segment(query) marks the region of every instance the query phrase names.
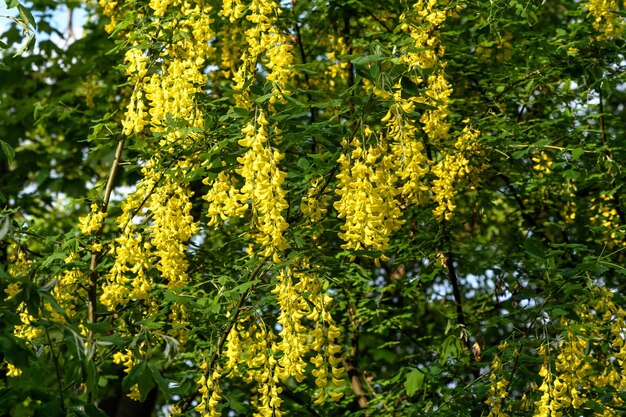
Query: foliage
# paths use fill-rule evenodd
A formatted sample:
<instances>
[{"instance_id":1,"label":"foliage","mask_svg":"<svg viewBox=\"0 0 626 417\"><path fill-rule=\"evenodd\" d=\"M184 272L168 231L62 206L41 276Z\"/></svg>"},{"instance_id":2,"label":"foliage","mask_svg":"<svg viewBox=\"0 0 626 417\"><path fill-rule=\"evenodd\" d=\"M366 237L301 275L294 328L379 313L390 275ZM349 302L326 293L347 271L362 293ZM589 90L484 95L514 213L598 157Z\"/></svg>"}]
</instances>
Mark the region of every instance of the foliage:
<instances>
[{"instance_id":1,"label":"foliage","mask_svg":"<svg viewBox=\"0 0 626 417\"><path fill-rule=\"evenodd\" d=\"M75 1L57 2L39 0L28 3L6 2L18 17L5 19L0 122L0 294L0 412L10 416L247 415L622 416L626 391L625 364L624 258L626 214L621 195L624 188L625 130L624 4L603 0L550 2L355 0L310 1L234 0ZM74 10L87 13L80 37L72 33ZM60 13L70 14L68 31L54 26Z\"/></svg>"}]
</instances>

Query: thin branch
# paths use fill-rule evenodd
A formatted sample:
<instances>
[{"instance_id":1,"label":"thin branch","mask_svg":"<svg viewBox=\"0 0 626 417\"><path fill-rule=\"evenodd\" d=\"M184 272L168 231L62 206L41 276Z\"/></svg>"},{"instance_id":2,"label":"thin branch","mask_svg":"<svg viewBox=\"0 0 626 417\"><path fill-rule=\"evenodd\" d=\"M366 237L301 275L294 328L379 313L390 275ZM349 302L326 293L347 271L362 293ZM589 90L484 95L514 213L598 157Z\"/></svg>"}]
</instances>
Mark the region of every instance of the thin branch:
<instances>
[{"instance_id":1,"label":"thin branch","mask_svg":"<svg viewBox=\"0 0 626 417\"><path fill-rule=\"evenodd\" d=\"M217 360L218 360L224 345L229 335L236 323L245 301L252 288L251 286L242 294L235 308L231 315L231 319L221 335L216 348L211 356L210 360L204 374L205 378L209 379L210 373L214 367ZM196 387L192 393L185 399L180 408L182 413L186 412L192 404L194 398L198 395L199 387ZM254 281L261 271L263 266L265 265L265 259L263 259L251 274L249 280Z\"/></svg>"},{"instance_id":2,"label":"thin branch","mask_svg":"<svg viewBox=\"0 0 626 417\"><path fill-rule=\"evenodd\" d=\"M292 0L292 9L294 16L296 38L301 59L302 64L307 64L306 54L304 48L300 28L298 21L298 17L295 11L296 0ZM307 93L306 93L309 103L313 100L309 90L311 89L309 76L307 72L303 70L306 85L307 87ZM316 122L317 108L309 105L310 119L310 123L313 124ZM313 153L317 152L316 151L316 142L315 137L312 137L313 143Z\"/></svg>"},{"instance_id":3,"label":"thin branch","mask_svg":"<svg viewBox=\"0 0 626 417\"><path fill-rule=\"evenodd\" d=\"M443 264L448 273L448 278L452 286L457 316L457 323L461 328L464 333L461 338L461 342L467 350L469 355L470 365L474 378L476 379L480 376L478 367L472 366L476 361L468 337L466 335L467 327L464 314L462 297L460 289L459 281L454 264L455 262L453 254L449 246L450 241L445 221L442 223L444 246L445 251Z\"/></svg>"},{"instance_id":4,"label":"thin branch","mask_svg":"<svg viewBox=\"0 0 626 417\"><path fill-rule=\"evenodd\" d=\"M58 360L58 357L54 351L54 347L53 347L51 338L47 327L44 326L45 331L50 349L53 359L57 380L59 390L59 394L61 403L61 408L65 411L65 406L64 395L62 386L61 377Z\"/></svg>"},{"instance_id":5,"label":"thin branch","mask_svg":"<svg viewBox=\"0 0 626 417\"><path fill-rule=\"evenodd\" d=\"M97 288L99 275L96 269L102 253L101 249L100 251L92 251L89 273L88 302L88 315L87 319L88 323L96 323L97 297ZM108 208L115 178L118 170L121 157L125 144L126 136L122 135L118 141L113 163L112 163L109 175L105 189L102 203L100 209L100 213L106 213ZM89 329L88 341L89 339L89 349L93 349L93 333ZM104 226L102 222L99 229L96 233L97 236L101 235Z\"/></svg>"}]
</instances>

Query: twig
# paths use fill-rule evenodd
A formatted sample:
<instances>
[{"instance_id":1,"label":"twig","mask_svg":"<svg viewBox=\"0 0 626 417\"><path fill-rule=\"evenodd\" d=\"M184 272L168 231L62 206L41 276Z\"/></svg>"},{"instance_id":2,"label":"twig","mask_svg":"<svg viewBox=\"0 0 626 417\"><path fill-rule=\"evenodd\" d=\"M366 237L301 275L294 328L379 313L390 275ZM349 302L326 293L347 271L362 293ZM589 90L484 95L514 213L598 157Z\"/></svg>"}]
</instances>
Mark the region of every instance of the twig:
<instances>
[{"instance_id":1,"label":"twig","mask_svg":"<svg viewBox=\"0 0 626 417\"><path fill-rule=\"evenodd\" d=\"M231 316L231 319L221 335L216 348L211 357L207 367L204 373L205 378L208 378L219 356L228 336L237 322L239 314L246 299L252 288L251 286L242 294ZM196 387L190 396L185 399L180 408L182 413L188 410L194 398L198 395L199 387ZM249 280L254 281L261 271L262 268L265 264L265 259L263 259L251 274Z\"/></svg>"},{"instance_id":2,"label":"twig","mask_svg":"<svg viewBox=\"0 0 626 417\"><path fill-rule=\"evenodd\" d=\"M449 244L449 238L445 221L442 222L443 238L445 247L444 262L442 262L448 273L448 278L452 286L457 316L457 323L463 331L467 331L467 327L464 315L462 295L461 295L459 283L454 264L455 261ZM480 376L478 368L473 365L476 361L468 338L465 333L461 337L461 342L467 350L469 355L470 365L474 378L476 379Z\"/></svg>"},{"instance_id":3,"label":"twig","mask_svg":"<svg viewBox=\"0 0 626 417\"><path fill-rule=\"evenodd\" d=\"M300 27L296 14L295 10L296 0L292 0L292 10L294 14L295 28L296 38L301 59L302 64L307 64L307 61L301 34ZM308 73L305 71L303 71L306 85L307 87L307 93L306 93L309 103L313 100L309 90L311 89L310 84L310 79ZM317 108L309 105L310 117L310 123L314 124L316 121ZM313 154L316 150L316 142L315 137L312 136L313 144Z\"/></svg>"},{"instance_id":4,"label":"twig","mask_svg":"<svg viewBox=\"0 0 626 417\"><path fill-rule=\"evenodd\" d=\"M59 389L59 393L61 404L62 410L65 410L65 404L63 390L62 386L60 370L59 371L58 357L54 351L51 338L47 327L44 327L45 331L48 341L53 359L57 378L57 382Z\"/></svg>"},{"instance_id":5,"label":"twig","mask_svg":"<svg viewBox=\"0 0 626 417\"><path fill-rule=\"evenodd\" d=\"M90 266L88 294L88 315L87 319L88 323L96 323L97 298L97 292L98 276L97 267L98 261L103 251L92 251ZM125 144L126 136L122 135L118 142L113 163L111 167L104 193L103 200L100 209L100 213L106 213L108 208L115 178L119 167L119 163L121 159L122 152ZM89 330L88 338L89 344L89 348L92 349L93 345L92 341L93 337L93 332ZM104 224L101 223L96 235L101 235Z\"/></svg>"}]
</instances>

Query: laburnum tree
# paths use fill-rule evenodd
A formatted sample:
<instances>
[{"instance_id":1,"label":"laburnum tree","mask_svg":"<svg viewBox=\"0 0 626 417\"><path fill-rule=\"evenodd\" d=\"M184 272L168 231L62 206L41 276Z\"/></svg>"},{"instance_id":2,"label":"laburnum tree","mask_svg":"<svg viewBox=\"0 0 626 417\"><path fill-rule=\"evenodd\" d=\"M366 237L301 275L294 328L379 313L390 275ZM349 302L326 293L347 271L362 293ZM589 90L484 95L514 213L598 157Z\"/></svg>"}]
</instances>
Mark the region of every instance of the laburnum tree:
<instances>
[{"instance_id":1,"label":"laburnum tree","mask_svg":"<svg viewBox=\"0 0 626 417\"><path fill-rule=\"evenodd\" d=\"M626 414L626 256L626 182L626 82L625 5L617 0L504 1L500 0L224 0L12 1L3 22L0 86L0 413L9 416L477 416L500 417L620 416Z\"/></svg>"}]
</instances>

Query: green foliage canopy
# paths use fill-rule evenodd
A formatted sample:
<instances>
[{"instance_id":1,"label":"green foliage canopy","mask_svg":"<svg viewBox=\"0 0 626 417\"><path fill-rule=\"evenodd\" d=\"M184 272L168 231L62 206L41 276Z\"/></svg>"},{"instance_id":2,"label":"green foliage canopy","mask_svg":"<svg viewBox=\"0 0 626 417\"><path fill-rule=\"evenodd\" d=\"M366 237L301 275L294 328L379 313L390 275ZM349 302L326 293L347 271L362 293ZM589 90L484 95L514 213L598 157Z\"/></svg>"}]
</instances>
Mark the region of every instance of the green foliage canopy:
<instances>
[{"instance_id":1,"label":"green foliage canopy","mask_svg":"<svg viewBox=\"0 0 626 417\"><path fill-rule=\"evenodd\" d=\"M6 3L17 17L5 19L0 95L0 295L0 412L10 416L197 415L301 415L622 416L625 391L624 257L626 214L623 201L625 113L624 5L616 2L418 1L154 1ZM76 9L87 13L80 38L73 35L71 17ZM67 32L54 26L60 12L71 16Z\"/></svg>"}]
</instances>

